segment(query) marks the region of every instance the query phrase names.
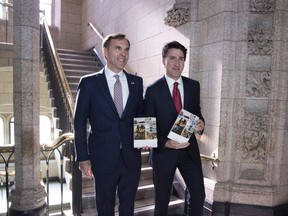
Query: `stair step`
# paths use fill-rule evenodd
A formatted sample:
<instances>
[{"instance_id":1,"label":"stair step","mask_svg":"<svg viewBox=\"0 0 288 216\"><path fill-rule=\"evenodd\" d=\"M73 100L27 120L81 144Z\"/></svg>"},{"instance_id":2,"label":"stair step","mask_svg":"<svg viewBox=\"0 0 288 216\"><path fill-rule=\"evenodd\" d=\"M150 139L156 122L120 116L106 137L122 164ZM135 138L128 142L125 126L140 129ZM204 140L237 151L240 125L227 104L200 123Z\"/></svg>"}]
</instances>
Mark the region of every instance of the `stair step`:
<instances>
[{"instance_id":1,"label":"stair step","mask_svg":"<svg viewBox=\"0 0 288 216\"><path fill-rule=\"evenodd\" d=\"M58 54L65 54L74 55L72 54L79 55L83 55L92 56L92 53L89 51L78 50L62 49L58 48L60 49L57 49Z\"/></svg>"},{"instance_id":2,"label":"stair step","mask_svg":"<svg viewBox=\"0 0 288 216\"><path fill-rule=\"evenodd\" d=\"M80 70L68 69L64 71L67 78L67 76L78 76L79 78L85 75L95 73L99 71L97 70Z\"/></svg>"},{"instance_id":3,"label":"stair step","mask_svg":"<svg viewBox=\"0 0 288 216\"><path fill-rule=\"evenodd\" d=\"M152 198L154 198L154 185L152 184L149 185L139 186L137 191L135 200L144 200Z\"/></svg>"},{"instance_id":4,"label":"stair step","mask_svg":"<svg viewBox=\"0 0 288 216\"><path fill-rule=\"evenodd\" d=\"M90 61L95 61L95 57L90 54L92 53L88 53L88 55L84 54L85 55L81 54L74 54L62 53L58 53L59 58L62 59L67 59L82 60L87 61L92 60Z\"/></svg>"},{"instance_id":5,"label":"stair step","mask_svg":"<svg viewBox=\"0 0 288 216\"><path fill-rule=\"evenodd\" d=\"M184 216L187 214L184 214L184 201L175 197L171 197L171 200L169 204L168 211L168 215L166 216ZM135 204L134 216L154 216L154 199L153 202L151 205L139 207L137 208Z\"/></svg>"},{"instance_id":6,"label":"stair step","mask_svg":"<svg viewBox=\"0 0 288 216\"><path fill-rule=\"evenodd\" d=\"M92 66L90 65L86 65L70 64L62 64L62 66L65 72L66 69L71 70L76 70L91 71L98 71L98 67L96 65Z\"/></svg>"},{"instance_id":7,"label":"stair step","mask_svg":"<svg viewBox=\"0 0 288 216\"><path fill-rule=\"evenodd\" d=\"M140 181L145 180L153 179L153 174L152 167L147 165L142 165L141 172Z\"/></svg>"},{"instance_id":8,"label":"stair step","mask_svg":"<svg viewBox=\"0 0 288 216\"><path fill-rule=\"evenodd\" d=\"M68 58L70 59L61 59L62 66L64 64L69 64L73 65L71 64L82 65L87 65L95 67L96 67L100 66L92 59L88 60L90 59L86 60L78 59L74 59Z\"/></svg>"}]
</instances>

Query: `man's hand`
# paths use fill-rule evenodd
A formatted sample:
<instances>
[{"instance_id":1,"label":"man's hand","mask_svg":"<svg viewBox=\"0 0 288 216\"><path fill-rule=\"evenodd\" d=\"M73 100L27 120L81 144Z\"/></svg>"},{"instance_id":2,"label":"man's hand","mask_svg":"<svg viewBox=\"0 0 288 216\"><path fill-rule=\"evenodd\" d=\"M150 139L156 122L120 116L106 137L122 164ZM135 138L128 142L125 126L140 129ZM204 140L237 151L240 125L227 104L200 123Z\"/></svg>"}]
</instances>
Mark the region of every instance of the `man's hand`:
<instances>
[{"instance_id":1,"label":"man's hand","mask_svg":"<svg viewBox=\"0 0 288 216\"><path fill-rule=\"evenodd\" d=\"M187 147L191 144L189 142L181 143L178 142L174 140L168 140L165 145L166 148L177 149L182 149Z\"/></svg>"},{"instance_id":2,"label":"man's hand","mask_svg":"<svg viewBox=\"0 0 288 216\"><path fill-rule=\"evenodd\" d=\"M195 129L198 133L198 134L202 134L202 132L204 129L204 123L201 119L199 120L198 120L196 124Z\"/></svg>"},{"instance_id":3,"label":"man's hand","mask_svg":"<svg viewBox=\"0 0 288 216\"><path fill-rule=\"evenodd\" d=\"M79 169L81 170L82 174L91 179L93 178L92 170L91 169L91 165L89 160L85 161L83 161L79 162Z\"/></svg>"}]
</instances>

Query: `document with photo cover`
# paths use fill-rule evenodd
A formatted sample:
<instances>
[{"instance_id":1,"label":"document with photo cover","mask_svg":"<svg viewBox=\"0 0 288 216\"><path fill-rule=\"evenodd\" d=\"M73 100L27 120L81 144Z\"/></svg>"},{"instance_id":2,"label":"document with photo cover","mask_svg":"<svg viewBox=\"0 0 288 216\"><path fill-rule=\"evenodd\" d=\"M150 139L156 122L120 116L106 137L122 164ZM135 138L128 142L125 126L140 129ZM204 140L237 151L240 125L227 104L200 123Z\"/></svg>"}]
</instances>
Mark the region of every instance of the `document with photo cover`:
<instances>
[{"instance_id":1,"label":"document with photo cover","mask_svg":"<svg viewBox=\"0 0 288 216\"><path fill-rule=\"evenodd\" d=\"M183 143L188 141L193 133L196 125L196 123L199 119L199 117L195 115L184 109L182 109L179 114L172 127L168 135L168 138L174 140L178 141L179 143Z\"/></svg>"},{"instance_id":2,"label":"document with photo cover","mask_svg":"<svg viewBox=\"0 0 288 216\"><path fill-rule=\"evenodd\" d=\"M137 118L134 118L134 148L139 148L147 146L152 147L157 147L157 137L156 118L154 117L141 117Z\"/></svg>"}]
</instances>

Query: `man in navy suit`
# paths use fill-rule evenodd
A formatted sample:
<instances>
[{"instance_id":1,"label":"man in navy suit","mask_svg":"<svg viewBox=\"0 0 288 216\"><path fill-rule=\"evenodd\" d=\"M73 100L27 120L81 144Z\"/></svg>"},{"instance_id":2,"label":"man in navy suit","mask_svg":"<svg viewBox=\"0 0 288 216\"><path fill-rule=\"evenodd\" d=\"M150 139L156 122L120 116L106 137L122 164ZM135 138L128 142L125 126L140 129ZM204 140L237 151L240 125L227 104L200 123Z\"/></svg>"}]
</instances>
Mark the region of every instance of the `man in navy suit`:
<instances>
[{"instance_id":1,"label":"man in navy suit","mask_svg":"<svg viewBox=\"0 0 288 216\"><path fill-rule=\"evenodd\" d=\"M150 156L153 169L153 173L155 189L155 216L167 216L168 206L170 199L171 190L176 168L178 168L182 176L191 195L190 202L187 214L193 216L203 216L203 205L205 197L205 193L204 186L200 155L196 138L194 133L188 142L182 143L167 138L169 132L179 113L182 108L196 115L200 118L197 123L195 129L198 133L202 133L204 128L204 119L201 113L200 104L200 85L197 81L181 76L185 63L187 50L183 45L176 41L172 41L164 46L162 50L162 61L166 70L166 74L147 88L144 101L146 116L156 117L158 142L158 147L151 150ZM176 107L173 101L173 96L174 82L178 82L174 91L180 92L179 107Z\"/></svg>"},{"instance_id":2,"label":"man in navy suit","mask_svg":"<svg viewBox=\"0 0 288 216\"><path fill-rule=\"evenodd\" d=\"M98 214L100 216L114 216L114 212L116 191L119 199L119 214L123 216L130 216L134 215L134 202L140 176L141 168L141 150L133 147L133 117L143 116L143 81L140 77L127 73L124 69L129 57L129 53L130 43L124 34L118 33L107 36L103 41L102 49L106 62L106 66L100 72L82 77L79 83L76 104L74 119L75 139L75 144L77 159L80 169L84 175L95 179L96 203ZM114 101L120 95L121 95L120 106L121 112L117 108L119 103ZM114 90L114 86L118 81L118 88L120 80L120 90ZM90 128L87 137L87 124L89 124ZM118 96L114 96L116 92Z\"/></svg>"}]
</instances>

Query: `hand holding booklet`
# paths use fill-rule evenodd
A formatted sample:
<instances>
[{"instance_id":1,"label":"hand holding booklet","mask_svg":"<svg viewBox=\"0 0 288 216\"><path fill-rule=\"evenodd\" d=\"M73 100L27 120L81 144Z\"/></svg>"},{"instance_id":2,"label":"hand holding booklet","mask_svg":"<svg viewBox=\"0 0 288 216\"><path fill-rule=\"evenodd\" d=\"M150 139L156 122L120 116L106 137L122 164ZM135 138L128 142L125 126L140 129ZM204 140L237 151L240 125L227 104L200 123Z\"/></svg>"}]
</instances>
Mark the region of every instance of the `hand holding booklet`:
<instances>
[{"instance_id":1,"label":"hand holding booklet","mask_svg":"<svg viewBox=\"0 0 288 216\"><path fill-rule=\"evenodd\" d=\"M140 148L148 146L149 147L157 147L157 137L156 118L154 117L141 117L137 118L134 118L134 148Z\"/></svg>"},{"instance_id":2,"label":"hand holding booklet","mask_svg":"<svg viewBox=\"0 0 288 216\"><path fill-rule=\"evenodd\" d=\"M168 138L174 140L178 141L180 143L188 142L193 133L197 122L199 119L199 117L195 115L184 109L182 109L179 114L172 127L168 135Z\"/></svg>"}]
</instances>

